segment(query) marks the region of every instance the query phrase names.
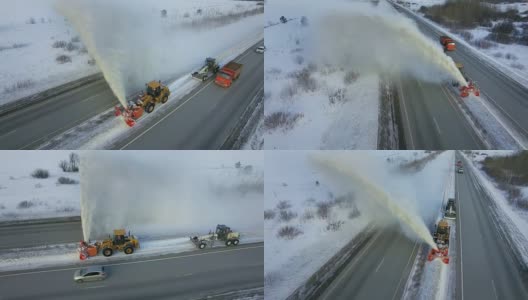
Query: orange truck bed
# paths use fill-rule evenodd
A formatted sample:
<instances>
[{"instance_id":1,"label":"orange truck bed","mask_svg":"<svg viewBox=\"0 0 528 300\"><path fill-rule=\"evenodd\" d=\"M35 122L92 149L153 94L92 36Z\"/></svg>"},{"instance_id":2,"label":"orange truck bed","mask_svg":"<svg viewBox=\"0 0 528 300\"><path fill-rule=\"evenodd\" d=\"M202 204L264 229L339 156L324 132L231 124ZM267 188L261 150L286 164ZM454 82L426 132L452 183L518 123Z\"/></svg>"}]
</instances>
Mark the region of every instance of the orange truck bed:
<instances>
[{"instance_id":1,"label":"orange truck bed","mask_svg":"<svg viewBox=\"0 0 528 300\"><path fill-rule=\"evenodd\" d=\"M231 61L220 69L220 70L217 74L215 81L216 84L225 87L230 87L233 81L237 79L240 75L242 68L243 65L235 62Z\"/></svg>"}]
</instances>

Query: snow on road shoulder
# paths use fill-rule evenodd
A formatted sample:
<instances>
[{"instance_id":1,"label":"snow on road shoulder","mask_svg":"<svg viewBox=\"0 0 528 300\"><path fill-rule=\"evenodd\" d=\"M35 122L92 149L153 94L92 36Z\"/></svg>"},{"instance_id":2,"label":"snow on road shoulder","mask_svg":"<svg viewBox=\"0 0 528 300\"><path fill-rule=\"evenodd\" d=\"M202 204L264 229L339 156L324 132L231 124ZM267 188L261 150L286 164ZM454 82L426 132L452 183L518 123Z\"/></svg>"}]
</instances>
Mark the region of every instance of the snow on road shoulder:
<instances>
[{"instance_id":1,"label":"snow on road shoulder","mask_svg":"<svg viewBox=\"0 0 528 300\"><path fill-rule=\"evenodd\" d=\"M116 252L110 257L104 257L101 253L97 256L81 261L77 251L78 243L58 244L27 248L0 250L0 270L3 272L51 267L82 266L97 264L111 264L126 259L127 261L178 253L197 251L195 245L190 241L188 237L174 238L145 238L139 237L140 241L140 248L136 250L133 254L127 255L122 252ZM263 242L263 233L247 232L240 233L244 238L240 240L240 245L254 243ZM226 250L237 249L236 247L226 247L221 241L215 244L214 248L225 248Z\"/></svg>"},{"instance_id":2,"label":"snow on road shoulder","mask_svg":"<svg viewBox=\"0 0 528 300\"><path fill-rule=\"evenodd\" d=\"M484 155L469 156L464 153L465 159L471 163L468 164L482 186L496 205L497 210L495 211L499 217L499 221L507 228L507 230L519 252L522 256L521 258L525 265L528 266L528 214L524 213L520 210L516 209L509 205L505 192L501 191L497 186L497 183L484 172L479 161L483 159ZM483 151L481 152L487 155L505 155L512 153L508 151L499 152L495 151Z\"/></svg>"},{"instance_id":3,"label":"snow on road shoulder","mask_svg":"<svg viewBox=\"0 0 528 300\"><path fill-rule=\"evenodd\" d=\"M70 151L63 151L45 152L39 151L2 151L0 174L0 222L7 221L76 216L80 216L80 197L79 172L65 172L59 168L59 163L63 160L69 161ZM31 175L38 169L42 169L48 172L49 178L36 178ZM59 177L70 178L76 182L73 184L59 184Z\"/></svg>"}]
</instances>

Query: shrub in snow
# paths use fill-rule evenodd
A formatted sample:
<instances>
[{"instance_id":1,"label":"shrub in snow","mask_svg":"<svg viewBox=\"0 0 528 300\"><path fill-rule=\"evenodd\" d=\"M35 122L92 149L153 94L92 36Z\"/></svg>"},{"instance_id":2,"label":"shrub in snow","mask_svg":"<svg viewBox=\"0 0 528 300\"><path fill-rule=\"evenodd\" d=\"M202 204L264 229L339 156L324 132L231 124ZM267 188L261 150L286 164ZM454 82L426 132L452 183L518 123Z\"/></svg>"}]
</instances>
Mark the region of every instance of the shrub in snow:
<instances>
[{"instance_id":1,"label":"shrub in snow","mask_svg":"<svg viewBox=\"0 0 528 300\"><path fill-rule=\"evenodd\" d=\"M304 60L303 56L299 55L298 54L295 58L295 62L300 65L303 65L301 64L305 61Z\"/></svg>"},{"instance_id":2,"label":"shrub in snow","mask_svg":"<svg viewBox=\"0 0 528 300\"><path fill-rule=\"evenodd\" d=\"M185 13L184 13L183 17L185 18L189 18L190 16L191 15L187 12Z\"/></svg>"},{"instance_id":3,"label":"shrub in snow","mask_svg":"<svg viewBox=\"0 0 528 300\"><path fill-rule=\"evenodd\" d=\"M90 59L87 61L88 65L93 66L97 63L96 62L95 59L91 58L93 59Z\"/></svg>"},{"instance_id":4,"label":"shrub in snow","mask_svg":"<svg viewBox=\"0 0 528 300\"><path fill-rule=\"evenodd\" d=\"M64 48L66 47L68 43L66 41L60 40L62 41L55 41L52 45L53 48Z\"/></svg>"},{"instance_id":5,"label":"shrub in snow","mask_svg":"<svg viewBox=\"0 0 528 300\"><path fill-rule=\"evenodd\" d=\"M297 217L297 213L294 212L290 210L280 210L279 215L279 220L283 222L288 222Z\"/></svg>"},{"instance_id":6,"label":"shrub in snow","mask_svg":"<svg viewBox=\"0 0 528 300\"><path fill-rule=\"evenodd\" d=\"M287 83L282 89L280 93L280 98L284 100L288 100L293 98L297 93L298 91L298 86L290 83Z\"/></svg>"},{"instance_id":7,"label":"shrub in snow","mask_svg":"<svg viewBox=\"0 0 528 300\"><path fill-rule=\"evenodd\" d=\"M506 59L511 60L516 60L518 59L517 56L511 53L507 53L505 56Z\"/></svg>"},{"instance_id":8,"label":"shrub in snow","mask_svg":"<svg viewBox=\"0 0 528 300\"><path fill-rule=\"evenodd\" d=\"M72 61L70 56L66 55L59 55L58 57L57 55L56 61L61 64L70 62Z\"/></svg>"},{"instance_id":9,"label":"shrub in snow","mask_svg":"<svg viewBox=\"0 0 528 300\"><path fill-rule=\"evenodd\" d=\"M345 99L346 89L339 88L334 92L329 94L328 98L331 105L339 102L344 102Z\"/></svg>"},{"instance_id":10,"label":"shrub in snow","mask_svg":"<svg viewBox=\"0 0 528 300\"><path fill-rule=\"evenodd\" d=\"M264 211L264 219L266 220L270 220L275 218L276 214L277 213L273 210L269 209Z\"/></svg>"},{"instance_id":11,"label":"shrub in snow","mask_svg":"<svg viewBox=\"0 0 528 300\"><path fill-rule=\"evenodd\" d=\"M70 52L74 51L80 49L78 48L80 47L75 44L71 42L70 42L66 45L65 49Z\"/></svg>"},{"instance_id":12,"label":"shrub in snow","mask_svg":"<svg viewBox=\"0 0 528 300\"><path fill-rule=\"evenodd\" d=\"M30 24L36 24L36 22L35 18L31 17L28 22Z\"/></svg>"},{"instance_id":13,"label":"shrub in snow","mask_svg":"<svg viewBox=\"0 0 528 300\"><path fill-rule=\"evenodd\" d=\"M524 65L523 65L519 63L512 63L510 66L513 68L520 70L524 70L525 69Z\"/></svg>"},{"instance_id":14,"label":"shrub in snow","mask_svg":"<svg viewBox=\"0 0 528 300\"><path fill-rule=\"evenodd\" d=\"M493 26L491 32L488 36L487 38L493 41L501 43L508 44L512 42L513 40L513 35L516 34L516 30L514 24L510 21L504 21L498 23Z\"/></svg>"},{"instance_id":15,"label":"shrub in snow","mask_svg":"<svg viewBox=\"0 0 528 300\"><path fill-rule=\"evenodd\" d=\"M329 216L332 205L330 202L322 201L323 202L318 202L316 206L317 206L317 216L321 219L327 219Z\"/></svg>"},{"instance_id":16,"label":"shrub in snow","mask_svg":"<svg viewBox=\"0 0 528 300\"><path fill-rule=\"evenodd\" d=\"M56 212L66 212L70 213L75 211L75 208L71 207L65 207L63 208L58 208L57 207Z\"/></svg>"},{"instance_id":17,"label":"shrub in snow","mask_svg":"<svg viewBox=\"0 0 528 300\"><path fill-rule=\"evenodd\" d=\"M354 207L355 203L355 195L352 193L347 193L347 194L340 196L339 196L333 200L334 205L336 205L340 208L350 208Z\"/></svg>"},{"instance_id":18,"label":"shrub in snow","mask_svg":"<svg viewBox=\"0 0 528 300\"><path fill-rule=\"evenodd\" d=\"M305 68L299 72L294 73L294 76L297 80L298 85L306 92L313 92L317 90L317 84L316 80L312 78L312 72L309 68Z\"/></svg>"},{"instance_id":19,"label":"shrub in snow","mask_svg":"<svg viewBox=\"0 0 528 300\"><path fill-rule=\"evenodd\" d=\"M303 215L302 214L302 219L303 221L307 221L311 220L315 218L315 214L313 210L309 209L306 209Z\"/></svg>"},{"instance_id":20,"label":"shrub in snow","mask_svg":"<svg viewBox=\"0 0 528 300\"><path fill-rule=\"evenodd\" d=\"M201 15L203 11L201 10L203 9L197 9L196 11L196 15Z\"/></svg>"},{"instance_id":21,"label":"shrub in snow","mask_svg":"<svg viewBox=\"0 0 528 300\"><path fill-rule=\"evenodd\" d=\"M348 217L349 219L353 219L359 217L361 214L359 210L358 211L357 207L355 207L352 209L353 210L349 212Z\"/></svg>"},{"instance_id":22,"label":"shrub in snow","mask_svg":"<svg viewBox=\"0 0 528 300\"><path fill-rule=\"evenodd\" d=\"M21 201L17 206L18 209L26 209L31 207L35 205L35 203L31 201L29 201L23 200L25 201Z\"/></svg>"},{"instance_id":23,"label":"shrub in snow","mask_svg":"<svg viewBox=\"0 0 528 300\"><path fill-rule=\"evenodd\" d=\"M71 39L71 43L79 43L80 41L80 37L78 36L73 37Z\"/></svg>"},{"instance_id":24,"label":"shrub in snow","mask_svg":"<svg viewBox=\"0 0 528 300\"><path fill-rule=\"evenodd\" d=\"M308 26L308 18L306 16L302 16L300 20L301 25L304 26Z\"/></svg>"},{"instance_id":25,"label":"shrub in snow","mask_svg":"<svg viewBox=\"0 0 528 300\"><path fill-rule=\"evenodd\" d=\"M299 229L297 227L291 226L284 226L280 228L277 234L277 237L291 240L300 235L304 233Z\"/></svg>"},{"instance_id":26,"label":"shrub in snow","mask_svg":"<svg viewBox=\"0 0 528 300\"><path fill-rule=\"evenodd\" d=\"M282 128L286 130L292 129L297 120L303 117L303 114L297 113L293 114L288 112L275 112L270 115L264 117L264 125L266 129L270 130L278 128Z\"/></svg>"},{"instance_id":27,"label":"shrub in snow","mask_svg":"<svg viewBox=\"0 0 528 300\"><path fill-rule=\"evenodd\" d=\"M283 200L279 202L276 207L277 207L277 209L281 210L285 210L291 208L291 203L290 205L289 201Z\"/></svg>"},{"instance_id":28,"label":"shrub in snow","mask_svg":"<svg viewBox=\"0 0 528 300\"><path fill-rule=\"evenodd\" d=\"M59 168L61 168L63 172L77 172L79 171L80 159L77 153L70 153L69 157L69 161L63 160L59 162Z\"/></svg>"},{"instance_id":29,"label":"shrub in snow","mask_svg":"<svg viewBox=\"0 0 528 300\"><path fill-rule=\"evenodd\" d=\"M167 16L167 11L168 10L165 9L161 10L161 16L162 18L166 18Z\"/></svg>"},{"instance_id":30,"label":"shrub in snow","mask_svg":"<svg viewBox=\"0 0 528 300\"><path fill-rule=\"evenodd\" d=\"M35 84L34 81L27 79L29 80L25 80L19 81L15 83L10 86L5 87L4 90L5 93L12 93L17 91L18 90L31 88Z\"/></svg>"},{"instance_id":31,"label":"shrub in snow","mask_svg":"<svg viewBox=\"0 0 528 300\"><path fill-rule=\"evenodd\" d=\"M357 73L353 71L347 71L344 77L344 83L348 85L349 85L356 81L359 77L359 73Z\"/></svg>"},{"instance_id":32,"label":"shrub in snow","mask_svg":"<svg viewBox=\"0 0 528 300\"><path fill-rule=\"evenodd\" d=\"M34 178L40 179L44 179L49 177L49 172L47 170L43 169L37 169L30 175Z\"/></svg>"},{"instance_id":33,"label":"shrub in snow","mask_svg":"<svg viewBox=\"0 0 528 300\"><path fill-rule=\"evenodd\" d=\"M341 227L344 223L345 222L340 220L338 221L330 221L327 223L326 230L329 231L335 231L333 232L340 230Z\"/></svg>"},{"instance_id":34,"label":"shrub in snow","mask_svg":"<svg viewBox=\"0 0 528 300\"><path fill-rule=\"evenodd\" d=\"M80 54L84 54L88 53L88 51L86 47L83 46L79 48L78 53Z\"/></svg>"},{"instance_id":35,"label":"shrub in snow","mask_svg":"<svg viewBox=\"0 0 528 300\"><path fill-rule=\"evenodd\" d=\"M67 177L59 177L57 183L58 184L75 184L79 183L77 181Z\"/></svg>"}]
</instances>

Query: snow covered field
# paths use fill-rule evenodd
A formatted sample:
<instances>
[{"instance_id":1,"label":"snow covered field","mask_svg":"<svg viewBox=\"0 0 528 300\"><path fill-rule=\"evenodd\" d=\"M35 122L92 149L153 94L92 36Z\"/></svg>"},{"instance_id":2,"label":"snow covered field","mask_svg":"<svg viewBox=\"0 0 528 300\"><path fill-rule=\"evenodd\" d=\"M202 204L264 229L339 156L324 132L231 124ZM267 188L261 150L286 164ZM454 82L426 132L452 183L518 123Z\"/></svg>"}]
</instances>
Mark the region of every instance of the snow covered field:
<instances>
[{"instance_id":1,"label":"snow covered field","mask_svg":"<svg viewBox=\"0 0 528 300\"><path fill-rule=\"evenodd\" d=\"M79 173L65 172L59 167L59 162L63 160L69 160L70 151L2 151L0 174L0 222L18 220L74 216L80 216L80 194ZM49 178L34 178L31 174L37 169L48 170ZM66 177L78 182L74 184L58 184L59 177Z\"/></svg>"},{"instance_id":2,"label":"snow covered field","mask_svg":"<svg viewBox=\"0 0 528 300\"><path fill-rule=\"evenodd\" d=\"M317 44L316 40L318 23L325 17L334 12L332 5L314 5L310 8L304 3L293 1L287 2L275 0L267 2L265 14L268 27L264 29L267 50L265 54L265 118L260 130L264 131L265 149L373 149L377 147L378 114L379 100L379 78L376 74L360 73L356 70L336 65L324 65L316 60ZM285 24L279 24L279 18L283 15L292 19Z\"/></svg>"},{"instance_id":3,"label":"snow covered field","mask_svg":"<svg viewBox=\"0 0 528 300\"><path fill-rule=\"evenodd\" d=\"M98 66L88 64L90 57L79 38L78 34L64 18L53 9L54 0L0 0L0 7L5 8L0 11L0 105L4 104L17 99L99 72ZM56 61L58 55L66 55L70 57L71 62L60 63ZM61 44L59 48L54 48L55 43Z\"/></svg>"},{"instance_id":4,"label":"snow covered field","mask_svg":"<svg viewBox=\"0 0 528 300\"><path fill-rule=\"evenodd\" d=\"M396 216L403 214L410 216L411 224L401 224L411 239L421 239L422 229L435 218L442 204L446 180L438 181L438 177L446 178L453 162L453 152L446 152L429 162L423 167L409 168L409 162L426 156L423 151L362 151L350 153L335 151L328 153L313 151L298 152L283 151L266 153L265 166L264 234L265 238L265 299L284 299L303 283L369 223L373 221L382 226L398 220ZM367 183L362 183L339 172L331 171L322 165L314 164L313 157L323 157L341 162L346 169L363 177ZM404 213L400 210L403 205L407 208Z\"/></svg>"},{"instance_id":5,"label":"snow covered field","mask_svg":"<svg viewBox=\"0 0 528 300\"><path fill-rule=\"evenodd\" d=\"M499 189L497 183L482 170L482 166L480 162L488 156L503 156L512 154L512 151L478 151L478 155L475 150L469 157L466 153L466 158L471 162L469 165L473 170L477 177L477 178L495 203L498 209L496 212L503 224L508 229L508 233L511 237L522 256L525 265L528 266L528 213L524 210L511 206L508 201L505 191ZM524 196L528 195L528 187L520 187Z\"/></svg>"}]
</instances>

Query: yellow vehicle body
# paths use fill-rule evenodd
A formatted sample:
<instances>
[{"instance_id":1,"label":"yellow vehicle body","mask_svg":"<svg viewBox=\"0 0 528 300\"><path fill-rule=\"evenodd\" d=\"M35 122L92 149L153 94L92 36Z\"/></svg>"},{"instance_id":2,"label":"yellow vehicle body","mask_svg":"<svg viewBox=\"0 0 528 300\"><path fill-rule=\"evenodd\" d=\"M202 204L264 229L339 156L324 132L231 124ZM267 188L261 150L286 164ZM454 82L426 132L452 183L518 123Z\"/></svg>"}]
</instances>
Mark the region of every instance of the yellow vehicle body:
<instances>
[{"instance_id":1,"label":"yellow vehicle body","mask_svg":"<svg viewBox=\"0 0 528 300\"><path fill-rule=\"evenodd\" d=\"M139 100L136 104L144 109L147 113L151 113L154 109L155 105L158 103L166 103L170 95L170 91L168 87L164 85L159 81L150 81L146 86L146 92L141 96Z\"/></svg>"},{"instance_id":2,"label":"yellow vehicle body","mask_svg":"<svg viewBox=\"0 0 528 300\"><path fill-rule=\"evenodd\" d=\"M114 251L122 251L126 254L132 254L136 248L140 248L139 240L135 236L131 235L126 235L126 231L123 229L114 230L114 237L112 238L106 239L101 242L96 244L99 250L100 248L104 256L111 256Z\"/></svg>"}]
</instances>

